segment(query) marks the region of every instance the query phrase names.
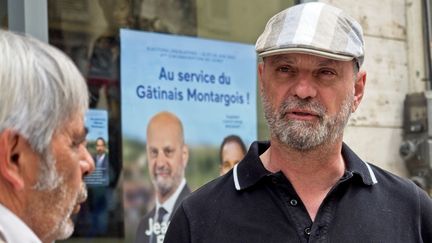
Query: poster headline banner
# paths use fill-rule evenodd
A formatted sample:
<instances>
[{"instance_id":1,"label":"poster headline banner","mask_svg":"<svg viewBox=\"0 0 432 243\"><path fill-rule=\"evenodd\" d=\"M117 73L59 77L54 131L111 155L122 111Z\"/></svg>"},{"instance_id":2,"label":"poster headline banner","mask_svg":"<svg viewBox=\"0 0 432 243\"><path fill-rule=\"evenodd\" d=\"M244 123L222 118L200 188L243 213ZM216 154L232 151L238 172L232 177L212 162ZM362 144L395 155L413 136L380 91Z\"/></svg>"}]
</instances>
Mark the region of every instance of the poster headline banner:
<instances>
[{"instance_id":1,"label":"poster headline banner","mask_svg":"<svg viewBox=\"0 0 432 243\"><path fill-rule=\"evenodd\" d=\"M225 135L232 134L238 135L248 144L256 140L257 128L256 105L256 56L253 45L188 37L121 29L121 78L122 120L123 136L145 141L145 129L149 119L159 111L169 111L176 114L183 122L186 142L190 144L202 144L219 145Z\"/></svg>"}]
</instances>

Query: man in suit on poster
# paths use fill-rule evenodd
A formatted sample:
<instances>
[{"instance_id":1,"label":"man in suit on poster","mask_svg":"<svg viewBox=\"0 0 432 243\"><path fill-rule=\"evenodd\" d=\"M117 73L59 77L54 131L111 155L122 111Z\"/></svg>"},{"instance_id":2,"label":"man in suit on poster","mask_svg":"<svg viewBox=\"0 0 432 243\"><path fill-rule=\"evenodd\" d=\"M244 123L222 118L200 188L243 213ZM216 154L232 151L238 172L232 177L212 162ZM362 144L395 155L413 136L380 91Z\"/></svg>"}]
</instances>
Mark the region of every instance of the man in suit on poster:
<instances>
[{"instance_id":1,"label":"man in suit on poster","mask_svg":"<svg viewBox=\"0 0 432 243\"><path fill-rule=\"evenodd\" d=\"M96 170L101 170L102 176L103 179L104 177L104 180L108 180L107 175L108 177L108 173L109 157L106 150L106 143L104 139L105 138L99 137L96 140L96 154L94 157L95 164L96 168Z\"/></svg>"},{"instance_id":2,"label":"man in suit on poster","mask_svg":"<svg viewBox=\"0 0 432 243\"><path fill-rule=\"evenodd\" d=\"M109 226L109 204L113 199L113 189L108 186L110 183L110 172L109 155L107 152L105 139L101 137L98 137L95 142L96 154L93 158L95 162L95 172L93 175L96 182L90 183L94 185L88 189L89 193L88 194L89 198L88 202L89 204L90 214L92 226L89 230L88 236L105 236L108 234Z\"/></svg>"},{"instance_id":3,"label":"man in suit on poster","mask_svg":"<svg viewBox=\"0 0 432 243\"><path fill-rule=\"evenodd\" d=\"M173 214L180 203L190 192L190 190L186 183L184 176L185 169L188 161L189 153L188 147L184 142L183 126L179 118L170 112L160 112L151 118L147 127L147 143L146 148L148 165L150 176L156 192L156 198L155 207L142 218L138 227L135 242L144 243L162 242L167 228Z\"/></svg>"}]
</instances>

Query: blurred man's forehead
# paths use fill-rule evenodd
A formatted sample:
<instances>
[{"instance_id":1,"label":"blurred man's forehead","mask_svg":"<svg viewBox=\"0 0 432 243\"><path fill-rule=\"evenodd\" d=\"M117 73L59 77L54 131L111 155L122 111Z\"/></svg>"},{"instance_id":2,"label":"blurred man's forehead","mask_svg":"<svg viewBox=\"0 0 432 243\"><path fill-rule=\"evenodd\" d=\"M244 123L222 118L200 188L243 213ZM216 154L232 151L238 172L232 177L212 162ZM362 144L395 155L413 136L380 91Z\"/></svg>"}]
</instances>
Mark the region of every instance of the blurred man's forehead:
<instances>
[{"instance_id":1,"label":"blurred man's forehead","mask_svg":"<svg viewBox=\"0 0 432 243\"><path fill-rule=\"evenodd\" d=\"M147 143L150 144L154 144L154 145L158 144L158 146L167 145L183 144L181 130L176 126L171 126L167 127L161 126L162 127L155 126L151 128L158 128L156 129L149 129L147 135Z\"/></svg>"},{"instance_id":2,"label":"blurred man's forehead","mask_svg":"<svg viewBox=\"0 0 432 243\"><path fill-rule=\"evenodd\" d=\"M149 144L147 145L148 149L153 150L160 150L158 149L163 150L168 149L173 150L177 147L172 144L167 144L159 146L157 145L151 144Z\"/></svg>"},{"instance_id":3,"label":"blurred man's forehead","mask_svg":"<svg viewBox=\"0 0 432 243\"><path fill-rule=\"evenodd\" d=\"M161 148L168 147L175 147L179 146L183 144L181 138L178 136L172 135L168 137L166 136L160 136L160 134L159 134L155 136L148 136L148 138L146 142L148 148L149 147Z\"/></svg>"}]
</instances>

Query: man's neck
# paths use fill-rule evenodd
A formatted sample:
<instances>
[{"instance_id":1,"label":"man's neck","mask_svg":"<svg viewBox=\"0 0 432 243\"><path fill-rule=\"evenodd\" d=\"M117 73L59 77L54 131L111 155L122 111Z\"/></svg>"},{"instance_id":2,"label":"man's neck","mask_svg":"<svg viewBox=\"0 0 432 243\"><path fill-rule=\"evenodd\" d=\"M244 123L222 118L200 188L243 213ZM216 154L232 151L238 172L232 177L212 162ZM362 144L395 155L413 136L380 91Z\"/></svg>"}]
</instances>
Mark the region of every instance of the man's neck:
<instances>
[{"instance_id":1,"label":"man's neck","mask_svg":"<svg viewBox=\"0 0 432 243\"><path fill-rule=\"evenodd\" d=\"M330 173L335 170L340 170L341 165L344 165L341 153L342 145L342 140L331 144L329 143L321 145L313 149L307 150L298 150L272 140L271 145L265 153L261 155L263 163L267 170L274 172L279 171L291 173L289 172L304 174L313 173L323 173L325 174ZM341 171L344 172L344 166Z\"/></svg>"},{"instance_id":2,"label":"man's neck","mask_svg":"<svg viewBox=\"0 0 432 243\"><path fill-rule=\"evenodd\" d=\"M23 210L22 210L25 206L24 199L24 195L18 191L18 192L11 189L12 190L9 190L6 185L5 187L0 187L0 203L7 208L16 215L18 216L16 217L22 218L25 216ZM1 181L0 181L1 184L3 182Z\"/></svg>"},{"instance_id":3,"label":"man's neck","mask_svg":"<svg viewBox=\"0 0 432 243\"><path fill-rule=\"evenodd\" d=\"M307 209L313 221L320 205L327 194L331 189L343 175L345 170L345 164L341 153L342 141L331 144L326 144L312 150L306 151L301 151L287 147L271 140L271 147L264 153L260 157L266 169L272 172L281 171L289 180L307 208Z\"/></svg>"},{"instance_id":4,"label":"man's neck","mask_svg":"<svg viewBox=\"0 0 432 243\"><path fill-rule=\"evenodd\" d=\"M168 192L170 193L164 194L162 195L161 193L157 193L157 196L156 194L159 203L162 204L166 202L164 201L166 201L174 194L175 190L173 191Z\"/></svg>"}]
</instances>

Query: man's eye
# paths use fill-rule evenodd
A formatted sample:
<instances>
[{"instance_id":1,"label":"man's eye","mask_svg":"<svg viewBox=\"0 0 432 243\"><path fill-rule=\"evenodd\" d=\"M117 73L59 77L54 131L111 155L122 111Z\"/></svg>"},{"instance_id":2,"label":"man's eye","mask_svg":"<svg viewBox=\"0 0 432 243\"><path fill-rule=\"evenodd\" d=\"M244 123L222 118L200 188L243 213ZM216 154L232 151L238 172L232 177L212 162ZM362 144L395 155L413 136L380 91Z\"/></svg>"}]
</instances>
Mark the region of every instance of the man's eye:
<instances>
[{"instance_id":1,"label":"man's eye","mask_svg":"<svg viewBox=\"0 0 432 243\"><path fill-rule=\"evenodd\" d=\"M154 158L155 157L157 157L158 152L155 150L151 150L150 152L150 156Z\"/></svg>"},{"instance_id":2,"label":"man's eye","mask_svg":"<svg viewBox=\"0 0 432 243\"><path fill-rule=\"evenodd\" d=\"M282 72L292 72L292 69L288 67L284 66L280 67L279 68L278 66L277 71Z\"/></svg>"},{"instance_id":3,"label":"man's eye","mask_svg":"<svg viewBox=\"0 0 432 243\"><path fill-rule=\"evenodd\" d=\"M174 151L175 150L169 149L168 149L164 150L164 152L166 157L171 157L173 155Z\"/></svg>"},{"instance_id":4,"label":"man's eye","mask_svg":"<svg viewBox=\"0 0 432 243\"><path fill-rule=\"evenodd\" d=\"M72 141L71 146L72 149L78 149L80 147L81 143L82 142Z\"/></svg>"},{"instance_id":5,"label":"man's eye","mask_svg":"<svg viewBox=\"0 0 432 243\"><path fill-rule=\"evenodd\" d=\"M332 76L336 75L336 72L332 70L327 69L323 69L319 71L320 75L323 75Z\"/></svg>"}]
</instances>

